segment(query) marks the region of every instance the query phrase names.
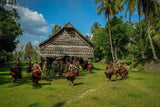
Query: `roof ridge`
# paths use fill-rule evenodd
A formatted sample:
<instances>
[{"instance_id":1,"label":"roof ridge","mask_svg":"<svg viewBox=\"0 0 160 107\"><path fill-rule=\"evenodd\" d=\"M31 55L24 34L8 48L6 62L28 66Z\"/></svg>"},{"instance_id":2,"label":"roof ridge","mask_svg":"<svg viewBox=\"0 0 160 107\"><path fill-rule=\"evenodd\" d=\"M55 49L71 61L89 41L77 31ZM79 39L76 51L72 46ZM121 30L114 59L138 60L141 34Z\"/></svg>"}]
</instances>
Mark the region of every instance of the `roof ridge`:
<instances>
[{"instance_id":1,"label":"roof ridge","mask_svg":"<svg viewBox=\"0 0 160 107\"><path fill-rule=\"evenodd\" d=\"M65 24L63 28L74 28L74 26L69 22L66 24Z\"/></svg>"}]
</instances>

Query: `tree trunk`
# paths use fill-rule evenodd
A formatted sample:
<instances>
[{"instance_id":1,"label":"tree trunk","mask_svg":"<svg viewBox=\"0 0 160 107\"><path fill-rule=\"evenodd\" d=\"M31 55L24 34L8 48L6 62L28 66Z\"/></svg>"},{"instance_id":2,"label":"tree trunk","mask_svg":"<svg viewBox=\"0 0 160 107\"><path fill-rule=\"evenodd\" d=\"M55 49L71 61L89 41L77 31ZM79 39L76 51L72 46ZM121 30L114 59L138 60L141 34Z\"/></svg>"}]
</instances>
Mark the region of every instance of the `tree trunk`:
<instances>
[{"instance_id":1,"label":"tree trunk","mask_svg":"<svg viewBox=\"0 0 160 107\"><path fill-rule=\"evenodd\" d=\"M155 49L153 45L152 40L150 33L150 20L149 18L149 23L147 23L147 26L148 36L151 48L152 49L153 57L154 60L158 60L158 58L155 52Z\"/></svg>"},{"instance_id":2,"label":"tree trunk","mask_svg":"<svg viewBox=\"0 0 160 107\"><path fill-rule=\"evenodd\" d=\"M111 33L110 24L109 19L110 19L108 14L108 20L109 32L110 40L111 48L112 58L114 62L114 55L112 42Z\"/></svg>"},{"instance_id":3,"label":"tree trunk","mask_svg":"<svg viewBox=\"0 0 160 107\"><path fill-rule=\"evenodd\" d=\"M141 53L142 59L144 59L144 55L145 51L144 50L144 45L141 49Z\"/></svg>"},{"instance_id":4,"label":"tree trunk","mask_svg":"<svg viewBox=\"0 0 160 107\"><path fill-rule=\"evenodd\" d=\"M115 51L114 49L115 53L115 59L118 60L117 53L117 49L115 45Z\"/></svg>"}]
</instances>

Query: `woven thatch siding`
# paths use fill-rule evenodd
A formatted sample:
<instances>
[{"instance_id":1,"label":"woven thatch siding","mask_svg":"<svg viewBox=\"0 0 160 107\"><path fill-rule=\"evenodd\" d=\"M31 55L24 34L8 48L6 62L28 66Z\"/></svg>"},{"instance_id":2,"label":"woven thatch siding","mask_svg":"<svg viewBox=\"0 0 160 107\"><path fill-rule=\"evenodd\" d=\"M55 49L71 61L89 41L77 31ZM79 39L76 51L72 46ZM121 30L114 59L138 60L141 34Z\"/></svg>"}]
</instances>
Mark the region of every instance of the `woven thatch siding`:
<instances>
[{"instance_id":1,"label":"woven thatch siding","mask_svg":"<svg viewBox=\"0 0 160 107\"><path fill-rule=\"evenodd\" d=\"M94 47L92 43L91 45L91 42L87 40L86 39L84 36L73 27L72 26L71 24L68 24L69 27L64 27L57 33L44 42L43 41L40 45L40 53L42 57L51 57L67 56L71 56L83 58L93 58L94 52Z\"/></svg>"}]
</instances>

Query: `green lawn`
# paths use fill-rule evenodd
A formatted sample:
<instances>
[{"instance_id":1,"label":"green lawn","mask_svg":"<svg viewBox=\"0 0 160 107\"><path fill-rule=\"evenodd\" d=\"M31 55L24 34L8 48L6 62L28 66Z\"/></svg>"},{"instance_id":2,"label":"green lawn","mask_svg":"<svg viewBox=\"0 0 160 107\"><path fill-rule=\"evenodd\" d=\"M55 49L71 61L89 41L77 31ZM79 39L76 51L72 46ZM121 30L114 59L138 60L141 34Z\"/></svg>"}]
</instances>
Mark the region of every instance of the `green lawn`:
<instances>
[{"instance_id":1,"label":"green lawn","mask_svg":"<svg viewBox=\"0 0 160 107\"><path fill-rule=\"evenodd\" d=\"M70 82L66 80L64 76L54 76L47 78L42 76L42 80L40 81L40 85L33 87L30 79L31 75L26 75L24 68L23 73L23 78L15 83L10 83L11 77L9 74L10 71L6 68L1 68L0 71L0 107L38 107L82 107L118 107L116 106L123 107L160 107L160 72L148 72L143 70L138 72L129 72L128 78L125 80L114 81L109 82L105 77L104 72L105 65L101 63L94 63L95 68L93 70L93 74L83 70L74 82L76 86L69 86ZM115 77L113 77L113 81L114 80Z\"/></svg>"}]
</instances>

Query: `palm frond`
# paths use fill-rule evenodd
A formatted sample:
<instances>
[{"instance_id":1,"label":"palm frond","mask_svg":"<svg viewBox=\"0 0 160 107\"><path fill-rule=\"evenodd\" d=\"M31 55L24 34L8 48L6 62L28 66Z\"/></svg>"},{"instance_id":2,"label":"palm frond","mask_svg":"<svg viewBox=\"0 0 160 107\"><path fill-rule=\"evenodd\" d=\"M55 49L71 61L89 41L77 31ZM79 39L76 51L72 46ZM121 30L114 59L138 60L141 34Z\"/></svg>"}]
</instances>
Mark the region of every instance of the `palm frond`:
<instances>
[{"instance_id":1,"label":"palm frond","mask_svg":"<svg viewBox=\"0 0 160 107\"><path fill-rule=\"evenodd\" d=\"M102 4L98 6L95 10L96 13L100 8L102 8L103 7Z\"/></svg>"},{"instance_id":2,"label":"palm frond","mask_svg":"<svg viewBox=\"0 0 160 107\"><path fill-rule=\"evenodd\" d=\"M135 9L137 3L135 2L138 0L129 0L128 3L125 14L125 18L126 17L128 10L129 12L129 21L131 21L131 17Z\"/></svg>"},{"instance_id":3,"label":"palm frond","mask_svg":"<svg viewBox=\"0 0 160 107\"><path fill-rule=\"evenodd\" d=\"M95 4L101 3L95 10L96 13L98 11L97 15L100 16L102 13L105 17L106 19L108 16L109 15L113 16L118 13L120 7L121 6L116 4L116 2L119 0L95 0ZM124 0L120 0L121 2Z\"/></svg>"},{"instance_id":4,"label":"palm frond","mask_svg":"<svg viewBox=\"0 0 160 107\"><path fill-rule=\"evenodd\" d=\"M104 13L103 7L101 7L98 12L97 15L99 16Z\"/></svg>"},{"instance_id":5,"label":"palm frond","mask_svg":"<svg viewBox=\"0 0 160 107\"><path fill-rule=\"evenodd\" d=\"M139 22L140 22L141 12L142 8L141 10L142 2L142 0L138 0L137 3L138 14L139 18Z\"/></svg>"},{"instance_id":6,"label":"palm frond","mask_svg":"<svg viewBox=\"0 0 160 107\"><path fill-rule=\"evenodd\" d=\"M95 5L97 5L99 3L103 2L103 0L95 0Z\"/></svg>"}]
</instances>

